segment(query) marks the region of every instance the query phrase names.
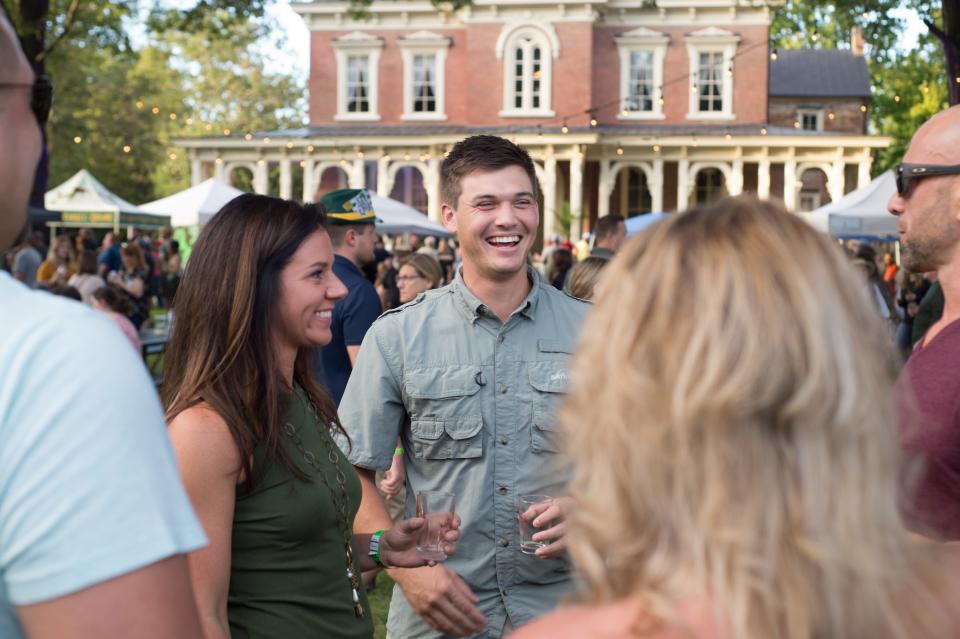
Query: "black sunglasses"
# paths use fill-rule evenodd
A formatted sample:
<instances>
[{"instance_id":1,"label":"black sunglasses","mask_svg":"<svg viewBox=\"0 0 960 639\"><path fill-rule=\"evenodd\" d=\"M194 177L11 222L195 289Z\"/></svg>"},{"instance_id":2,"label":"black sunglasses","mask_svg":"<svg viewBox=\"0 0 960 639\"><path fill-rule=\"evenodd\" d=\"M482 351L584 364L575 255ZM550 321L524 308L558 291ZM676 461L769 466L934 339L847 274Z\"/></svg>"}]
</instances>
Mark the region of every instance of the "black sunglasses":
<instances>
[{"instance_id":1,"label":"black sunglasses","mask_svg":"<svg viewBox=\"0 0 960 639\"><path fill-rule=\"evenodd\" d=\"M0 83L0 89L7 88L27 88L31 89L31 109L35 116L39 126L42 128L46 125L51 108L52 102L53 85L49 77L45 73L37 76L32 84L20 83Z\"/></svg>"},{"instance_id":2,"label":"black sunglasses","mask_svg":"<svg viewBox=\"0 0 960 639\"><path fill-rule=\"evenodd\" d=\"M916 182L925 178L930 177L960 174L960 165L944 165L910 164L902 163L897 165L896 170L896 184L898 194L902 197L907 197Z\"/></svg>"}]
</instances>

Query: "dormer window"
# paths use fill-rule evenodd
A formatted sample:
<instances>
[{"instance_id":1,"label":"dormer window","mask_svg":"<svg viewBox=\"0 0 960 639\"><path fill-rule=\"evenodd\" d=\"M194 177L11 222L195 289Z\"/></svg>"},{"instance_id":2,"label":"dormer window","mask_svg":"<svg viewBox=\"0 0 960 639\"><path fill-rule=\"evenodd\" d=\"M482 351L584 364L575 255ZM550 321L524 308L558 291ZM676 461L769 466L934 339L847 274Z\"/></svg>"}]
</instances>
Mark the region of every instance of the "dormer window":
<instances>
[{"instance_id":1,"label":"dormer window","mask_svg":"<svg viewBox=\"0 0 960 639\"><path fill-rule=\"evenodd\" d=\"M513 117L533 117L554 116L551 109L552 95L552 59L558 55L559 43L552 28L546 29L530 26L510 27L502 33L497 45L497 56L504 59L504 106L500 116Z\"/></svg>"}]
</instances>

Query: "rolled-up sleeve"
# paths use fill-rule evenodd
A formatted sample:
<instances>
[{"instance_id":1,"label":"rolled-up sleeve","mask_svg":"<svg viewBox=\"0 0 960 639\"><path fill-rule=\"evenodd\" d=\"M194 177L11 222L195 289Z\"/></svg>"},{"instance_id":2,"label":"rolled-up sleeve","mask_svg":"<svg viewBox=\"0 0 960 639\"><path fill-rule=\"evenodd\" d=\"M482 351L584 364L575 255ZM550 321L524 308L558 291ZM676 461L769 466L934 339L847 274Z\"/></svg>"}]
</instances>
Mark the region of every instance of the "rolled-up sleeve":
<instances>
[{"instance_id":1,"label":"rolled-up sleeve","mask_svg":"<svg viewBox=\"0 0 960 639\"><path fill-rule=\"evenodd\" d=\"M353 465L373 470L389 468L398 438L406 420L406 411L402 401L400 380L402 376L398 361L385 351L380 337L393 323L390 317L385 317L374 324L364 337L356 365L351 374L339 407L339 415L344 428L350 439L347 457Z\"/></svg>"}]
</instances>

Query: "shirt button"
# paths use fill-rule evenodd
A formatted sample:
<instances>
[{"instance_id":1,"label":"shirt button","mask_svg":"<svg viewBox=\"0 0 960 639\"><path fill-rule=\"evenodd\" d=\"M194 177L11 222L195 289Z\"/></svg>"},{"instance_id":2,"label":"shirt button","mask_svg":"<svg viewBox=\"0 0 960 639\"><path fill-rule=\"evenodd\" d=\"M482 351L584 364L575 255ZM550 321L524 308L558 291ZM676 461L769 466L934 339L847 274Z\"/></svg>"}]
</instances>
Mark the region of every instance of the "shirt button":
<instances>
[{"instance_id":1,"label":"shirt button","mask_svg":"<svg viewBox=\"0 0 960 639\"><path fill-rule=\"evenodd\" d=\"M499 541L499 545L503 547L507 547L509 544L509 540L505 538L501 538Z\"/></svg>"},{"instance_id":2,"label":"shirt button","mask_svg":"<svg viewBox=\"0 0 960 639\"><path fill-rule=\"evenodd\" d=\"M504 337L501 333L499 336L498 334L496 341L498 342L496 343L501 343L504 341Z\"/></svg>"},{"instance_id":3,"label":"shirt button","mask_svg":"<svg viewBox=\"0 0 960 639\"><path fill-rule=\"evenodd\" d=\"M508 493L508 489L505 487L500 487L498 491L500 495L505 495Z\"/></svg>"},{"instance_id":4,"label":"shirt button","mask_svg":"<svg viewBox=\"0 0 960 639\"><path fill-rule=\"evenodd\" d=\"M501 394L506 394L508 391L508 386L506 385L501 385L499 390Z\"/></svg>"},{"instance_id":5,"label":"shirt button","mask_svg":"<svg viewBox=\"0 0 960 639\"><path fill-rule=\"evenodd\" d=\"M500 438L500 442L502 445L506 445L508 442L508 438L505 436L501 436Z\"/></svg>"}]
</instances>

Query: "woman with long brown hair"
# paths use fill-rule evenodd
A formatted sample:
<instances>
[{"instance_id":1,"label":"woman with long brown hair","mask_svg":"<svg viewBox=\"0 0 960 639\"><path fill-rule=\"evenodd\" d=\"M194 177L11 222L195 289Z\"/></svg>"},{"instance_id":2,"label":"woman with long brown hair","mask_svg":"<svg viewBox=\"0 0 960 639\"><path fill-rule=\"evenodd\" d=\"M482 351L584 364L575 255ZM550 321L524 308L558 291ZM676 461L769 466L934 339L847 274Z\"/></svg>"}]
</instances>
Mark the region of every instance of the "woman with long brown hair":
<instances>
[{"instance_id":1,"label":"woman with long brown hair","mask_svg":"<svg viewBox=\"0 0 960 639\"><path fill-rule=\"evenodd\" d=\"M837 245L782 208L750 198L736 198L671 217L630 240L608 267L573 362L573 388L561 413L567 460L574 468L569 491L576 504L567 515L567 543L583 584L581 606L559 611L519 631L515 639L597 638L702 639L927 639L957 637L957 569L946 548L917 541L905 529L898 512L901 462L893 401L894 358L889 337L856 275Z\"/></svg>"},{"instance_id":2,"label":"woman with long brown hair","mask_svg":"<svg viewBox=\"0 0 960 639\"><path fill-rule=\"evenodd\" d=\"M361 497L360 481L333 438L345 438L331 397L309 376L308 363L313 348L331 341L331 310L347 290L332 271L333 254L322 208L248 193L229 202L200 233L174 301L178 323L165 357L164 403L184 482L211 543L189 557L194 591L207 639L234 637L319 637L370 638L373 630L359 572L381 564L409 567L427 564L413 548L425 521L410 519L381 534L352 534L353 522ZM451 520L446 542L456 541L458 522Z\"/></svg>"}]
</instances>

